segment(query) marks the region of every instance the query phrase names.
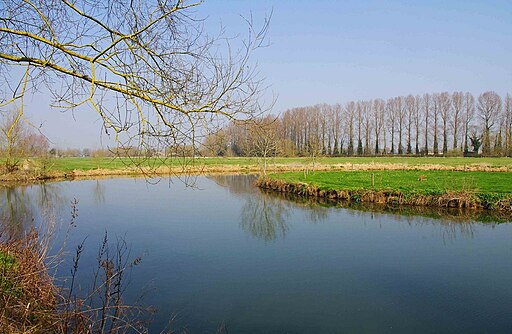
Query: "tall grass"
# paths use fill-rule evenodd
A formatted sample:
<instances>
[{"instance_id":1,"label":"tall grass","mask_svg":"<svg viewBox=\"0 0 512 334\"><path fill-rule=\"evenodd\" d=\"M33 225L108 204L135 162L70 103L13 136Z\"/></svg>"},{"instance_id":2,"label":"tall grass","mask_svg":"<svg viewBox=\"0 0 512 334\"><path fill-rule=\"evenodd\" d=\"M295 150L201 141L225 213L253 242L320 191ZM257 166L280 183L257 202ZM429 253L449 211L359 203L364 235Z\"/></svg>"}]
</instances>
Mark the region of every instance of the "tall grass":
<instances>
[{"instance_id":1,"label":"tall grass","mask_svg":"<svg viewBox=\"0 0 512 334\"><path fill-rule=\"evenodd\" d=\"M40 231L32 228L20 237L13 237L6 233L0 233L0 333L83 333L87 334L122 333L146 333L147 321L150 312L142 307L126 305L123 300L129 270L140 263L140 257L129 261L127 243L122 239L117 239L115 243L110 242L106 232L99 248L97 258L97 267L94 269L92 287L86 294L77 293L77 282L81 257L83 250L83 243L76 247L70 271L70 276L66 279L51 277L49 269L56 265L65 265L62 261L64 246L55 254L49 255L52 244L53 233L51 229L55 224L49 223ZM72 216L69 226L73 226L77 217L76 201L72 205Z\"/></svg>"}]
</instances>

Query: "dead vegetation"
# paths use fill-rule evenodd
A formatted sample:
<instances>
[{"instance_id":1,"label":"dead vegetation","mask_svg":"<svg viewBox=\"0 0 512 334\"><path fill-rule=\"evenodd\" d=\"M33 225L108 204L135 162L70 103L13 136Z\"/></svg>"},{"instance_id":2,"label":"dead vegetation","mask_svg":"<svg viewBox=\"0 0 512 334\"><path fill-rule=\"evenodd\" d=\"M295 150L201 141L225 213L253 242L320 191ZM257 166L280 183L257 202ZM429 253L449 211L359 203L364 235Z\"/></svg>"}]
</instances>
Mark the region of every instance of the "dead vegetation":
<instances>
[{"instance_id":1,"label":"dead vegetation","mask_svg":"<svg viewBox=\"0 0 512 334\"><path fill-rule=\"evenodd\" d=\"M70 276L57 278L49 275L49 269L57 265L63 266L70 265L61 260L63 247L59 254L50 256L48 252L51 233L47 231L41 235L33 228L21 237L10 237L8 233L0 234L0 334L35 333L111 334L120 333L147 333L147 321L150 315L148 309L125 304L122 295L126 287L129 270L140 263L140 258L128 261L128 247L122 238L110 243L106 232L97 254L97 266L94 270L90 289L86 293L78 292L78 269L84 245L83 243L76 247L71 265ZM77 214L75 201L72 205L72 217L70 227L74 224Z\"/></svg>"},{"instance_id":2,"label":"dead vegetation","mask_svg":"<svg viewBox=\"0 0 512 334\"><path fill-rule=\"evenodd\" d=\"M60 322L57 316L58 296L57 291L50 276L49 276L44 263L45 251L39 242L37 233L33 230L21 240L3 240L0 244L0 327L3 333L42 333L46 331L50 333L58 333L60 328Z\"/></svg>"}]
</instances>

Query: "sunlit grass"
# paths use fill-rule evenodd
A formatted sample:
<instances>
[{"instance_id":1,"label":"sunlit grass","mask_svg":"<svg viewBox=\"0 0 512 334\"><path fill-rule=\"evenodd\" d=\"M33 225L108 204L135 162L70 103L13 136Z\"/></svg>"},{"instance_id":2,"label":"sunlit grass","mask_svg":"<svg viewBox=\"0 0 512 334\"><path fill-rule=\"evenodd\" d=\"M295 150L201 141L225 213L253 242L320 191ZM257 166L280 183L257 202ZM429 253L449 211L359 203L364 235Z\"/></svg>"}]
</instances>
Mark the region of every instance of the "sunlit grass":
<instances>
[{"instance_id":1,"label":"sunlit grass","mask_svg":"<svg viewBox=\"0 0 512 334\"><path fill-rule=\"evenodd\" d=\"M431 192L469 192L492 193L512 193L512 172L439 171L435 170L430 171L418 170L383 170L381 171L347 171L325 172L319 171L311 172L306 175L302 172L292 172L272 174L272 178L291 183L301 182L316 186L322 189L349 190L369 189L380 190L398 190L405 193L414 191L426 193Z\"/></svg>"}]
</instances>

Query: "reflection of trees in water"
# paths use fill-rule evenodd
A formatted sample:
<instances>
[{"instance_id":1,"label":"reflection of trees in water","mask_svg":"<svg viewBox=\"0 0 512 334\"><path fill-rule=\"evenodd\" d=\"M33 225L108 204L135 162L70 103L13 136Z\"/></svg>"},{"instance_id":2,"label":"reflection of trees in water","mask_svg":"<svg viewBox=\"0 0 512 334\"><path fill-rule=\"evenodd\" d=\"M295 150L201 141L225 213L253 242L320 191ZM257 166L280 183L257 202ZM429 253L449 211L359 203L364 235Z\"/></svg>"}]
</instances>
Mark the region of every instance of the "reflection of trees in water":
<instances>
[{"instance_id":1,"label":"reflection of trees in water","mask_svg":"<svg viewBox=\"0 0 512 334\"><path fill-rule=\"evenodd\" d=\"M22 234L22 232L28 230L32 223L33 219L31 203L25 187L21 188L12 187L0 188L1 207L0 218L0 224L2 233L7 234L6 237L19 238Z\"/></svg>"},{"instance_id":2,"label":"reflection of trees in water","mask_svg":"<svg viewBox=\"0 0 512 334\"><path fill-rule=\"evenodd\" d=\"M246 194L245 203L242 209L240 227L255 237L266 241L270 241L279 238L284 238L289 228L287 223L287 219L291 210L303 209L309 216L309 221L316 223L326 218L328 210L322 206L306 204L304 207L297 207L297 203L260 191L254 186L255 176L242 176L222 175L213 177L218 184L227 187L231 193L242 195Z\"/></svg>"},{"instance_id":3,"label":"reflection of trees in water","mask_svg":"<svg viewBox=\"0 0 512 334\"><path fill-rule=\"evenodd\" d=\"M265 190L259 190L254 185L255 177L235 175L221 175L208 177L221 186L228 188L231 193L242 195L246 195L246 202L243 208L241 227L254 236L266 240L273 240L280 236L284 237L288 228L286 218L292 210L300 209L307 213L310 222L317 223L326 219L331 211L330 208L346 208L345 214L379 220L388 218L392 215L392 219L400 222L404 222L411 227L429 225L439 229L439 235L445 240L453 240L459 237L466 238L473 238L475 233L475 223L480 222L492 227L498 222L509 222L510 218L506 216L500 216L499 212L479 210L469 210L450 208L442 208L414 206L393 206L371 203L341 202L324 198L307 197L289 193L282 193Z\"/></svg>"},{"instance_id":4,"label":"reflection of trees in water","mask_svg":"<svg viewBox=\"0 0 512 334\"><path fill-rule=\"evenodd\" d=\"M455 208L445 208L406 206L390 206L374 204L370 204L364 205L358 202L357 204L348 206L351 212L363 215L370 211L373 216L388 216L393 213L393 219L400 221L404 221L410 226L416 226L429 225L439 229L439 235L445 240L454 240L459 237L466 238L473 238L475 234L475 224L482 224L494 228L496 224L510 222L509 217L500 213L486 210L475 210Z\"/></svg>"},{"instance_id":5,"label":"reflection of trees in water","mask_svg":"<svg viewBox=\"0 0 512 334\"><path fill-rule=\"evenodd\" d=\"M472 222L497 223L510 222L510 217L501 213L496 211L453 208L432 207L424 206L395 206L371 203L342 203L337 206L340 206L361 211L379 213L388 213L409 217L416 217L418 216L456 223Z\"/></svg>"},{"instance_id":6,"label":"reflection of trees in water","mask_svg":"<svg viewBox=\"0 0 512 334\"><path fill-rule=\"evenodd\" d=\"M299 203L290 201L287 199L264 192L257 192L246 197L246 201L242 209L241 220L240 226L246 231L256 237L267 241L274 240L280 237L284 238L289 228L287 222L287 218L292 210L303 210L308 216L308 222L317 223L327 218L330 208L310 203Z\"/></svg>"},{"instance_id":7,"label":"reflection of trees in water","mask_svg":"<svg viewBox=\"0 0 512 334\"><path fill-rule=\"evenodd\" d=\"M96 180L95 186L93 191L94 195L94 198L97 204L100 204L105 203L105 192L104 185L98 180Z\"/></svg>"},{"instance_id":8,"label":"reflection of trees in water","mask_svg":"<svg viewBox=\"0 0 512 334\"><path fill-rule=\"evenodd\" d=\"M291 209L300 210L304 211L308 215L309 221L316 224L328 218L329 213L330 209L334 206L332 203L326 204L317 200L313 198L286 193L281 193L263 189L260 189L260 193L265 194L273 198L279 199L287 203L287 207Z\"/></svg>"},{"instance_id":9,"label":"reflection of trees in water","mask_svg":"<svg viewBox=\"0 0 512 334\"><path fill-rule=\"evenodd\" d=\"M207 176L207 178L213 181L220 186L228 189L230 193L238 194L258 193L258 188L254 186L254 181L255 183L257 177L253 175L213 175L211 176Z\"/></svg>"},{"instance_id":10,"label":"reflection of trees in water","mask_svg":"<svg viewBox=\"0 0 512 334\"><path fill-rule=\"evenodd\" d=\"M297 204L286 199L275 196L269 193L261 192L254 184L257 176L249 175L216 175L207 177L219 185L228 189L230 193L241 196L245 199L245 203L242 208L240 227L245 231L257 238L267 241L271 241L280 238L284 238L289 228L287 221L290 211L300 209ZM309 220L316 223L326 218L328 213L327 208L317 205L306 204L303 208L309 215Z\"/></svg>"},{"instance_id":11,"label":"reflection of trees in water","mask_svg":"<svg viewBox=\"0 0 512 334\"><path fill-rule=\"evenodd\" d=\"M4 237L9 237L16 238L20 237L33 226L35 217L34 218L36 206L40 213L45 216L49 216L53 210L63 204L63 200L60 196L60 191L58 183L51 183L49 184L42 184L34 186L12 186L0 188L0 230ZM34 190L36 191L29 191L29 189Z\"/></svg>"},{"instance_id":12,"label":"reflection of trees in water","mask_svg":"<svg viewBox=\"0 0 512 334\"><path fill-rule=\"evenodd\" d=\"M429 225L435 225L439 227L439 231L444 241L445 240L454 240L460 237L469 239L473 238L475 233L474 229L475 223L470 221L452 221L444 219L440 219L432 223L432 220L424 218L416 222L415 225L420 225L424 222Z\"/></svg>"},{"instance_id":13,"label":"reflection of trees in water","mask_svg":"<svg viewBox=\"0 0 512 334\"><path fill-rule=\"evenodd\" d=\"M254 185L256 178L254 175L213 175L207 177L218 185L227 189L230 193L238 195L244 198L245 202L242 208L240 226L243 230L255 237L267 241L271 241L280 238L284 238L288 230L288 226L285 219L288 214L288 208L290 203L260 192Z\"/></svg>"},{"instance_id":14,"label":"reflection of trees in water","mask_svg":"<svg viewBox=\"0 0 512 334\"><path fill-rule=\"evenodd\" d=\"M330 207L328 207L320 205L314 203L304 202L306 203L300 202L295 202L295 207L297 207L303 210L308 214L309 220L311 222L316 224L328 218L329 211Z\"/></svg>"},{"instance_id":15,"label":"reflection of trees in water","mask_svg":"<svg viewBox=\"0 0 512 334\"><path fill-rule=\"evenodd\" d=\"M283 201L272 197L267 194L257 194L252 196L248 196L242 209L240 226L244 231L248 232L255 237L267 241L271 241L277 238L284 238L288 229L285 217L288 216L288 209L286 203Z\"/></svg>"},{"instance_id":16,"label":"reflection of trees in water","mask_svg":"<svg viewBox=\"0 0 512 334\"><path fill-rule=\"evenodd\" d=\"M440 237L444 240L454 240L460 237L470 239L474 237L475 232L474 228L477 221L471 217L475 217L466 211L456 212L460 210L454 210L439 208L412 207L408 208L396 207L389 207L374 205L361 206L361 202L356 205L347 206L348 210L347 212L354 216L366 216L370 215L371 219L377 219L386 218L392 215L392 220L404 223L411 227L427 226L431 226L438 229Z\"/></svg>"},{"instance_id":17,"label":"reflection of trees in water","mask_svg":"<svg viewBox=\"0 0 512 334\"><path fill-rule=\"evenodd\" d=\"M392 215L394 220L404 222L412 227L427 225L439 228L439 233L444 240L453 240L459 237L466 238L473 238L475 233L475 224L480 223L484 223L488 226L494 227L496 223L505 222L510 222L510 218L506 216L501 216L499 212L479 210L466 210L462 209L406 206L391 206L372 203L364 203L342 202L323 198L299 196L295 194L274 192L266 190L261 190L261 192L276 198L285 199L296 204L296 206L307 209L311 214L311 218L314 223L327 218L330 211L326 208L346 208L346 214L356 216L374 219L386 218Z\"/></svg>"}]
</instances>

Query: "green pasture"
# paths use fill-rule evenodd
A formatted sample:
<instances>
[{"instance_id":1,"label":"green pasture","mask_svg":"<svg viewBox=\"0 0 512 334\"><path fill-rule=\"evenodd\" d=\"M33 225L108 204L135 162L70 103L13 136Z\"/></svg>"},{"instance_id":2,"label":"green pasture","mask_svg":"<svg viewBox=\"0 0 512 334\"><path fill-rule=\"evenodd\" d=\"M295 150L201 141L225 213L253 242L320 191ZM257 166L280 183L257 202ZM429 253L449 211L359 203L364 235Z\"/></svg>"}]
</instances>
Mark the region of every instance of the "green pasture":
<instances>
[{"instance_id":1,"label":"green pasture","mask_svg":"<svg viewBox=\"0 0 512 334\"><path fill-rule=\"evenodd\" d=\"M335 171L331 172L315 171L307 173L301 172L290 172L269 175L271 178L278 179L288 183L304 183L313 185L321 189L350 190L372 189L377 190L396 190L405 193L415 192L422 193L468 192L481 193L495 193L508 194L512 193L512 172L439 171L435 170L428 171L420 170L382 170L380 171Z\"/></svg>"}]
</instances>

